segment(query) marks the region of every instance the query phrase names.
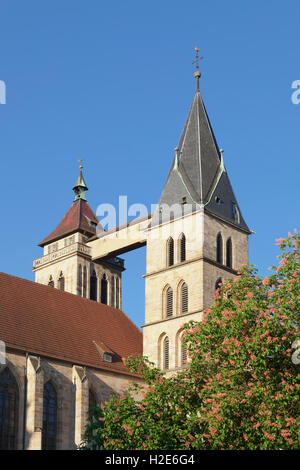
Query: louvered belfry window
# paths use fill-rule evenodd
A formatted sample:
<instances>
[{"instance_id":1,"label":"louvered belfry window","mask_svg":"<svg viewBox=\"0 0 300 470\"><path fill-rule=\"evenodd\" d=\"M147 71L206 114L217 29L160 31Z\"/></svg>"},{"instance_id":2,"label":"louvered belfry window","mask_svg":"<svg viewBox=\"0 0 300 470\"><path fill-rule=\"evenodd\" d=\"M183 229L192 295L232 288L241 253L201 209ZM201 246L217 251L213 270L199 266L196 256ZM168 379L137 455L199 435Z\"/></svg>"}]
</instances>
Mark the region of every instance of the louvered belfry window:
<instances>
[{"instance_id":1,"label":"louvered belfry window","mask_svg":"<svg viewBox=\"0 0 300 470\"><path fill-rule=\"evenodd\" d=\"M169 287L166 292L166 317L169 317L173 315L173 291L171 287Z\"/></svg>"},{"instance_id":2,"label":"louvered belfry window","mask_svg":"<svg viewBox=\"0 0 300 470\"><path fill-rule=\"evenodd\" d=\"M169 369L169 339L170 338L166 337L163 342L163 369L165 370Z\"/></svg>"},{"instance_id":3,"label":"louvered belfry window","mask_svg":"<svg viewBox=\"0 0 300 470\"><path fill-rule=\"evenodd\" d=\"M184 234L182 234L180 238L180 262L184 262L186 259L186 238Z\"/></svg>"},{"instance_id":4,"label":"louvered belfry window","mask_svg":"<svg viewBox=\"0 0 300 470\"><path fill-rule=\"evenodd\" d=\"M232 268L232 243L231 238L228 238L226 245L226 265L227 267Z\"/></svg>"},{"instance_id":5,"label":"louvered belfry window","mask_svg":"<svg viewBox=\"0 0 300 470\"><path fill-rule=\"evenodd\" d=\"M0 374L0 450L11 450L16 449L18 414L18 406L19 398L18 387L15 378L8 368L5 368Z\"/></svg>"},{"instance_id":6,"label":"louvered belfry window","mask_svg":"<svg viewBox=\"0 0 300 470\"><path fill-rule=\"evenodd\" d=\"M182 336L181 351L181 366L184 367L188 364L186 364L187 358L187 348L185 343L184 342L184 337L185 335Z\"/></svg>"},{"instance_id":7,"label":"louvered belfry window","mask_svg":"<svg viewBox=\"0 0 300 470\"><path fill-rule=\"evenodd\" d=\"M223 264L223 242L221 234L220 233L217 235L217 239L216 256L216 261L221 264Z\"/></svg>"},{"instance_id":8,"label":"louvered belfry window","mask_svg":"<svg viewBox=\"0 0 300 470\"><path fill-rule=\"evenodd\" d=\"M174 242L173 238L170 238L167 243L167 256L168 266L172 266L174 263Z\"/></svg>"},{"instance_id":9,"label":"louvered belfry window","mask_svg":"<svg viewBox=\"0 0 300 470\"><path fill-rule=\"evenodd\" d=\"M183 314L188 312L188 287L186 283L183 283L181 289L181 313Z\"/></svg>"}]
</instances>

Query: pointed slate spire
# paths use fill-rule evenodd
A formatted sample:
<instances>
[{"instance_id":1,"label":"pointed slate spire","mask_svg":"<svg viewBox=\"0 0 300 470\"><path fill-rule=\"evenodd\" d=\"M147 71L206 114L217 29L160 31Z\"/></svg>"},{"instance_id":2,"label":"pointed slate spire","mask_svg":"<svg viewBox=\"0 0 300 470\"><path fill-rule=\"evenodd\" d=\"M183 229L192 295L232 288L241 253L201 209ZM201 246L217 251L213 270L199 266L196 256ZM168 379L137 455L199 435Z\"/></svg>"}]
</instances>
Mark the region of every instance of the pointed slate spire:
<instances>
[{"instance_id":1,"label":"pointed slate spire","mask_svg":"<svg viewBox=\"0 0 300 470\"><path fill-rule=\"evenodd\" d=\"M196 91L176 152L166 183L160 198L157 211L160 211L160 221L164 220L161 207L165 205L171 206L175 204L179 205L188 203L192 205L193 211L202 206L207 211L226 219L244 229L250 231L242 216L232 189L223 161L222 153L219 148L210 122L199 89L199 79L201 75L198 69L194 75L196 79Z\"/></svg>"},{"instance_id":2,"label":"pointed slate spire","mask_svg":"<svg viewBox=\"0 0 300 470\"><path fill-rule=\"evenodd\" d=\"M80 167L80 173L78 177L75 185L73 188L73 190L75 194L75 201L79 199L86 201L86 199L85 194L87 190L88 192L88 188L86 184L83 176L82 171L83 166L81 164Z\"/></svg>"}]
</instances>

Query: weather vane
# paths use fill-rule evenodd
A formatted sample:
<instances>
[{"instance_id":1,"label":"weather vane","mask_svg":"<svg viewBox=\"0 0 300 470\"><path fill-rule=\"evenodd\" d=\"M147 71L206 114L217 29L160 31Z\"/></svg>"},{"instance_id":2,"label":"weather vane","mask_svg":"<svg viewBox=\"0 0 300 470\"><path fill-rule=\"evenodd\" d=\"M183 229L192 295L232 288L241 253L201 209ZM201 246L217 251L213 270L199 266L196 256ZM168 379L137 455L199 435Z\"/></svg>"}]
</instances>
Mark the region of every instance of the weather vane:
<instances>
[{"instance_id":1,"label":"weather vane","mask_svg":"<svg viewBox=\"0 0 300 470\"><path fill-rule=\"evenodd\" d=\"M197 93L199 90L199 79L201 76L201 74L199 70L199 60L201 60L203 59L202 55L201 57L199 57L199 53L200 49L196 47L195 46L196 56L195 60L192 63L192 64L196 64L196 71L194 72L194 76L196 79L196 87Z\"/></svg>"},{"instance_id":2,"label":"weather vane","mask_svg":"<svg viewBox=\"0 0 300 470\"><path fill-rule=\"evenodd\" d=\"M196 47L195 46L196 56L195 60L191 63L193 64L196 64L196 70L199 71L199 60L203 60L204 58L203 56L199 57L199 55L200 49Z\"/></svg>"}]
</instances>

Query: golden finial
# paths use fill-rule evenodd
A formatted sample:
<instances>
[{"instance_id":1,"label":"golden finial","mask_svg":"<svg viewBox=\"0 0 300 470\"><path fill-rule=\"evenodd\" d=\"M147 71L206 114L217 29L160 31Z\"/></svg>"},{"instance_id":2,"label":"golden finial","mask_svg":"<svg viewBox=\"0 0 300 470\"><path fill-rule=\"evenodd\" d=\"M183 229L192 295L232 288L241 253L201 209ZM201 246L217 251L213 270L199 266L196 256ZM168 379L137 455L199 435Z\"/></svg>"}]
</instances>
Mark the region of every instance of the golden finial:
<instances>
[{"instance_id":1,"label":"golden finial","mask_svg":"<svg viewBox=\"0 0 300 470\"><path fill-rule=\"evenodd\" d=\"M199 79L201 76L201 74L199 70L199 60L202 60L203 58L203 56L199 57L199 55L200 49L197 47L195 47L196 57L192 64L196 64L196 71L194 72L194 76L196 79L197 87L197 91L199 91Z\"/></svg>"},{"instance_id":2,"label":"golden finial","mask_svg":"<svg viewBox=\"0 0 300 470\"><path fill-rule=\"evenodd\" d=\"M80 171L83 167L82 164L83 160L82 159L78 159L78 161L80 164L79 169L80 167Z\"/></svg>"}]
</instances>

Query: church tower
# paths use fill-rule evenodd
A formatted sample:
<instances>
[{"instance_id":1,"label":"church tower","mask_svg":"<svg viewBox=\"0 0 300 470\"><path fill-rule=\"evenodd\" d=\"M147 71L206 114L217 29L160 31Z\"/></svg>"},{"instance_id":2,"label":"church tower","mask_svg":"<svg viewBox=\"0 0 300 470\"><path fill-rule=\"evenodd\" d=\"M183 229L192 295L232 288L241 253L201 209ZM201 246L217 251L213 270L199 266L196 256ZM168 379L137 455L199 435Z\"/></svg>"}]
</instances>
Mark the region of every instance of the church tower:
<instances>
[{"instance_id":1,"label":"church tower","mask_svg":"<svg viewBox=\"0 0 300 470\"><path fill-rule=\"evenodd\" d=\"M121 275L124 270L124 260L118 257L110 258L103 260L92 260L91 247L87 244L91 237L95 237L99 222L86 200L86 193L88 189L83 176L81 164L80 172L73 189L75 195L74 200L69 210L54 231L39 244L44 250L44 255L33 262L33 270L35 274L35 281L56 288L96 301L121 309Z\"/></svg>"},{"instance_id":2,"label":"church tower","mask_svg":"<svg viewBox=\"0 0 300 470\"><path fill-rule=\"evenodd\" d=\"M145 321L143 337L144 349L143 353L161 369L172 371L184 367L187 353L182 345L183 324L192 320L201 321L203 310L212 304L219 283L236 275L238 267L248 263L248 235L251 233L243 217L228 176L223 159L223 151L218 147L199 89L200 73L197 69L195 73L196 83L196 92L164 187L157 207L148 230L147 239L147 271L145 275L146 292Z\"/></svg>"}]
</instances>

